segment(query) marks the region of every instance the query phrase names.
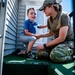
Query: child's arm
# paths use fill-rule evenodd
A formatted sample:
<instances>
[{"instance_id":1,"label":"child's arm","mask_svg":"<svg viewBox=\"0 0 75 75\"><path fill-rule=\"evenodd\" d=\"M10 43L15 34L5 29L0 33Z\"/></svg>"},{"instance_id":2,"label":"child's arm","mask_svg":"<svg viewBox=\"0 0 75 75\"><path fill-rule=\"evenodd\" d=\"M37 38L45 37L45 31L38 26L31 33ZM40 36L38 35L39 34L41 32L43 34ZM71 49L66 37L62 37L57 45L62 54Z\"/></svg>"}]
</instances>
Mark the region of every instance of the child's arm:
<instances>
[{"instance_id":1,"label":"child's arm","mask_svg":"<svg viewBox=\"0 0 75 75\"><path fill-rule=\"evenodd\" d=\"M25 34L29 36L33 36L37 38L38 39L39 39L41 35L40 34L38 35L32 33L27 30L24 30Z\"/></svg>"},{"instance_id":2,"label":"child's arm","mask_svg":"<svg viewBox=\"0 0 75 75\"><path fill-rule=\"evenodd\" d=\"M42 28L46 28L48 26L46 25L41 26L43 25L37 27L41 29Z\"/></svg>"},{"instance_id":3,"label":"child's arm","mask_svg":"<svg viewBox=\"0 0 75 75\"><path fill-rule=\"evenodd\" d=\"M33 36L36 35L32 33L27 30L24 30L25 34L29 36Z\"/></svg>"}]
</instances>

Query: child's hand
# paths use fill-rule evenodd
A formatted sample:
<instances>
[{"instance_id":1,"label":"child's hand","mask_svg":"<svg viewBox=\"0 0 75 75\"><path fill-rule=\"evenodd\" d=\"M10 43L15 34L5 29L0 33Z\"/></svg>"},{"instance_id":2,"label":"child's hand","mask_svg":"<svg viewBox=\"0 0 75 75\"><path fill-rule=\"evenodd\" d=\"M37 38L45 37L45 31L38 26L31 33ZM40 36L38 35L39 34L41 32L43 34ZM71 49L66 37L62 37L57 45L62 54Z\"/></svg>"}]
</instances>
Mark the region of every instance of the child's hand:
<instances>
[{"instance_id":1,"label":"child's hand","mask_svg":"<svg viewBox=\"0 0 75 75\"><path fill-rule=\"evenodd\" d=\"M41 38L41 35L35 35L36 38L39 39Z\"/></svg>"}]
</instances>

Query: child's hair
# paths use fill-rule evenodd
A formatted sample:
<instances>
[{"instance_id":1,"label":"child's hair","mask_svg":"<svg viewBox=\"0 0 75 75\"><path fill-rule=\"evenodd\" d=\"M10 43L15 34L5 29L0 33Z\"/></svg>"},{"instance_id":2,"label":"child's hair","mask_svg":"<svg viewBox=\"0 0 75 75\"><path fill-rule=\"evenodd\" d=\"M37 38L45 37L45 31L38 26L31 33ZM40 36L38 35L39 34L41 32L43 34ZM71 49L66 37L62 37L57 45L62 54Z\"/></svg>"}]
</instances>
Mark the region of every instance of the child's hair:
<instances>
[{"instance_id":1,"label":"child's hair","mask_svg":"<svg viewBox=\"0 0 75 75\"><path fill-rule=\"evenodd\" d=\"M30 8L27 10L27 14L28 14L30 10L36 10L34 8Z\"/></svg>"}]
</instances>

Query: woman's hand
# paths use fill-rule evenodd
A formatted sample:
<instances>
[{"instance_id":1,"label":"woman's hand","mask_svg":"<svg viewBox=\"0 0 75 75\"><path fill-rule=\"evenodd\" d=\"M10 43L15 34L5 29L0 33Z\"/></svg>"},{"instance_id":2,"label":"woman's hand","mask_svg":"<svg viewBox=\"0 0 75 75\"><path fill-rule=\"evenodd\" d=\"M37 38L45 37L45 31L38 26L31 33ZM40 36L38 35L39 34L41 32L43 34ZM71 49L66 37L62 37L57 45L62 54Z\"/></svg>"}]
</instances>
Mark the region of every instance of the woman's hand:
<instances>
[{"instance_id":1,"label":"woman's hand","mask_svg":"<svg viewBox=\"0 0 75 75\"><path fill-rule=\"evenodd\" d=\"M41 45L36 46L37 50L41 50L45 48L44 47L43 44L39 44Z\"/></svg>"}]
</instances>

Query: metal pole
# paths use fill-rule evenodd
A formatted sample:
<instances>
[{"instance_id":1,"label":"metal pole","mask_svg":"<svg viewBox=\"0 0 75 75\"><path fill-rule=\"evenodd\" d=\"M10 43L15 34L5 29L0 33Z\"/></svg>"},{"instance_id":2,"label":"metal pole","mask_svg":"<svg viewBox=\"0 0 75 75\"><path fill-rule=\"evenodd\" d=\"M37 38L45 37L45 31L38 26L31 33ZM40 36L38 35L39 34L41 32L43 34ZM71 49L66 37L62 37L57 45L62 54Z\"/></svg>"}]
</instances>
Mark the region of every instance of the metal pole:
<instances>
[{"instance_id":1,"label":"metal pole","mask_svg":"<svg viewBox=\"0 0 75 75\"><path fill-rule=\"evenodd\" d=\"M73 25L74 35L74 39L75 37L75 0L72 0L73 10L73 15L72 13L73 17ZM73 72L75 75L75 38L74 40L74 52L73 56L74 62L74 68Z\"/></svg>"},{"instance_id":2,"label":"metal pole","mask_svg":"<svg viewBox=\"0 0 75 75\"><path fill-rule=\"evenodd\" d=\"M75 0L73 0L72 4L73 2L73 15L72 13L73 19L73 24L74 36L75 38ZM75 44L74 45L74 52L73 57L75 61ZM75 43L75 39L74 38L74 43Z\"/></svg>"}]
</instances>

